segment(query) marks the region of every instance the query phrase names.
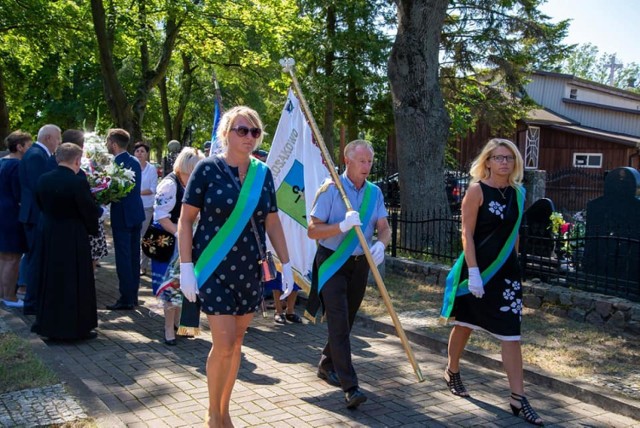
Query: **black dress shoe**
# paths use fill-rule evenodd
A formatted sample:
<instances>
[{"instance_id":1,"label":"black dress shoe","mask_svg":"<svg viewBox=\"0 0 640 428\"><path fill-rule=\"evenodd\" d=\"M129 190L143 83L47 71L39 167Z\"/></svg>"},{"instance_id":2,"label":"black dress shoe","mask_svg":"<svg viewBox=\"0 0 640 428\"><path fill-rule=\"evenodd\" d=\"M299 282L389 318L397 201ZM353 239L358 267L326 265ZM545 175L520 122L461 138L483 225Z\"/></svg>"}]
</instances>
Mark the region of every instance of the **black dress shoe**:
<instances>
[{"instance_id":1,"label":"black dress shoe","mask_svg":"<svg viewBox=\"0 0 640 428\"><path fill-rule=\"evenodd\" d=\"M173 339L168 339L165 337L164 339L164 343L169 346L176 346L177 344L177 342L175 338Z\"/></svg>"},{"instance_id":2,"label":"black dress shoe","mask_svg":"<svg viewBox=\"0 0 640 428\"><path fill-rule=\"evenodd\" d=\"M354 387L349 391L345 395L345 401L347 409L355 409L361 404L367 401L367 397L358 387Z\"/></svg>"},{"instance_id":3,"label":"black dress shoe","mask_svg":"<svg viewBox=\"0 0 640 428\"><path fill-rule=\"evenodd\" d=\"M330 385L337 387L341 387L341 383L338 376L336 372L332 370L326 370L319 368L317 372L317 377L324 380Z\"/></svg>"},{"instance_id":4,"label":"black dress shoe","mask_svg":"<svg viewBox=\"0 0 640 428\"><path fill-rule=\"evenodd\" d=\"M111 305L107 305L105 309L112 310L130 310L134 309L134 305L132 304L126 304L119 301L117 301L117 302Z\"/></svg>"},{"instance_id":5,"label":"black dress shoe","mask_svg":"<svg viewBox=\"0 0 640 428\"><path fill-rule=\"evenodd\" d=\"M89 340L97 338L98 334L96 331L91 331L81 338L81 340Z\"/></svg>"}]
</instances>

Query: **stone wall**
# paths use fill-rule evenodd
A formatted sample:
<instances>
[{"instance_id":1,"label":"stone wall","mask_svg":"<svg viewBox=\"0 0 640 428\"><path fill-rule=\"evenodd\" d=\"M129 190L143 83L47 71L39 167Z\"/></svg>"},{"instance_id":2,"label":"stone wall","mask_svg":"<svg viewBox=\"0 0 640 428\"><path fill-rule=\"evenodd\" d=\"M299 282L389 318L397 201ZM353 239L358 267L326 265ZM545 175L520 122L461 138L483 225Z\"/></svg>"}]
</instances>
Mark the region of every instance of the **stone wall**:
<instances>
[{"instance_id":1,"label":"stone wall","mask_svg":"<svg viewBox=\"0 0 640 428\"><path fill-rule=\"evenodd\" d=\"M636 303L620 298L594 293L586 292L544 283L537 278L523 283L523 303L525 307L544 310L555 315L599 326L614 332L624 332L640 336L640 303ZM450 270L450 266L401 258L386 257L385 264L385 271L409 277L443 287Z\"/></svg>"}]
</instances>

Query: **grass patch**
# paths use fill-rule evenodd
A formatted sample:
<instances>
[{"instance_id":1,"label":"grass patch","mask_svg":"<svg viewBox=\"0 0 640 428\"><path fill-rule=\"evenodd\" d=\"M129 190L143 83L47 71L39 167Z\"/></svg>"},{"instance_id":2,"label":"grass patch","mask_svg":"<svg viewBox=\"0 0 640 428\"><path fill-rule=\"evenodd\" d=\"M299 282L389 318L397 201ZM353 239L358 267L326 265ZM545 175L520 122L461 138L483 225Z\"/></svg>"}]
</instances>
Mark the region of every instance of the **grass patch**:
<instances>
[{"instance_id":1,"label":"grass patch","mask_svg":"<svg viewBox=\"0 0 640 428\"><path fill-rule=\"evenodd\" d=\"M555 316L543 310L534 310L524 307L522 327L522 351L525 364L537 367L552 375L566 378L583 379L593 378L618 380L627 378L630 373L639 373L638 363L640 356L640 340L615 334L593 325ZM385 284L396 312L400 315L404 312L415 311L429 311L436 318L442 303L442 288L413 279L393 274L386 274ZM376 286L369 286L360 310L370 317L386 316L387 311ZM468 347L486 354L500 354L500 342L488 334L477 332L471 335ZM451 326L441 326L434 322L417 328L433 337L447 341ZM638 381L629 380L631 387L638 387Z\"/></svg>"},{"instance_id":2,"label":"grass patch","mask_svg":"<svg viewBox=\"0 0 640 428\"><path fill-rule=\"evenodd\" d=\"M58 383L56 375L35 355L28 342L12 333L0 333L0 393L16 391L24 389L40 387L52 385Z\"/></svg>"}]
</instances>

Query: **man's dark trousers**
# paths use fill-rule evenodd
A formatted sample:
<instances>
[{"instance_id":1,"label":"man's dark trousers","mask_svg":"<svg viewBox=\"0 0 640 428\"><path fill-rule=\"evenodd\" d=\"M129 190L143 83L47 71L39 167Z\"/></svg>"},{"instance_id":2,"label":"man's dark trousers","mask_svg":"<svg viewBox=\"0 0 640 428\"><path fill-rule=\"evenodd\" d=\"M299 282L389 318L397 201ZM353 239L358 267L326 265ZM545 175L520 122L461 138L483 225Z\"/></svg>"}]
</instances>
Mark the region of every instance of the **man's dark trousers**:
<instances>
[{"instance_id":1,"label":"man's dark trousers","mask_svg":"<svg viewBox=\"0 0 640 428\"><path fill-rule=\"evenodd\" d=\"M140 275L140 251L141 225L129 228L112 228L114 246L116 261L116 268L119 281L120 302L124 304L131 305L137 304Z\"/></svg>"},{"instance_id":2,"label":"man's dark trousers","mask_svg":"<svg viewBox=\"0 0 640 428\"><path fill-rule=\"evenodd\" d=\"M351 256L344 264L323 286L320 293L323 301L328 328L328 341L323 350L319 365L321 369L328 371L335 370L341 382L342 389L346 392L353 388L359 386L357 376L352 364L350 334L357 313L365 293L369 269L365 256ZM334 252L319 245L315 262L320 264Z\"/></svg>"}]
</instances>

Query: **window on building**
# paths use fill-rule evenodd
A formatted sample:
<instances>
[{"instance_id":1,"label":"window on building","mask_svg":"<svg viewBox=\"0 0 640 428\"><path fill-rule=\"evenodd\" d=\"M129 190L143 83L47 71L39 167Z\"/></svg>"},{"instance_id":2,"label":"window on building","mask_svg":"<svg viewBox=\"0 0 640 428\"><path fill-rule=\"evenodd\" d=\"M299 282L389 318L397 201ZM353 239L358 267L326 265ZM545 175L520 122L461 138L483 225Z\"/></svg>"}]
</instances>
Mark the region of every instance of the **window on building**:
<instances>
[{"instance_id":1,"label":"window on building","mask_svg":"<svg viewBox=\"0 0 640 428\"><path fill-rule=\"evenodd\" d=\"M592 168L602 168L602 158L604 156L600 153L573 153L573 167Z\"/></svg>"},{"instance_id":2,"label":"window on building","mask_svg":"<svg viewBox=\"0 0 640 428\"><path fill-rule=\"evenodd\" d=\"M570 94L569 98L572 99L577 99L577 94L578 90L576 88L572 88L571 90L570 88Z\"/></svg>"}]
</instances>

